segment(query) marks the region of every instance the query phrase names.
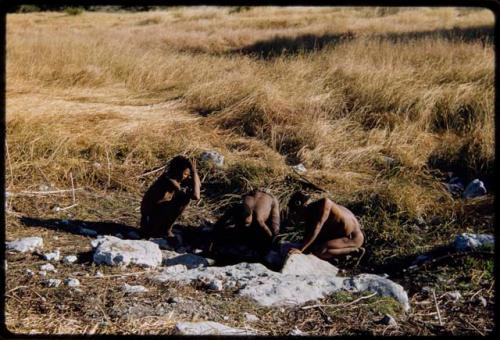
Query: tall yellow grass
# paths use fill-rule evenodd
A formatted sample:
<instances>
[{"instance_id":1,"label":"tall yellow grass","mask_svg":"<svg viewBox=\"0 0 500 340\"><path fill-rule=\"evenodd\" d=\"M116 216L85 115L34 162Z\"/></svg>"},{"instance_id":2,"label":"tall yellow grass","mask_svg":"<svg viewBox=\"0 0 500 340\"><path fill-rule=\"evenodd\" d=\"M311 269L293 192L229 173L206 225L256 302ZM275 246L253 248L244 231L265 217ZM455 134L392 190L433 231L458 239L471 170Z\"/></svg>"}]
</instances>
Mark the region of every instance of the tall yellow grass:
<instances>
[{"instance_id":1,"label":"tall yellow grass","mask_svg":"<svg viewBox=\"0 0 500 340\"><path fill-rule=\"evenodd\" d=\"M328 190L341 202L361 200L375 194L395 206L397 212L410 216L430 214L447 209L448 195L431 175L432 159L447 164L461 163L470 175L491 175L494 153L494 52L492 42L481 38L483 31L494 25L494 16L486 9L430 8L383 10L379 8L284 8L262 7L236 13L221 7L193 7L143 13L86 13L76 16L53 13L11 14L7 15L7 142L9 158L6 183L10 187L29 188L47 180L56 186L65 186L70 171L80 184L98 190L121 188L140 195L146 184L138 176L145 171L164 164L173 154L181 152L194 155L201 150L214 148L224 153L227 159L227 176L238 177L239 185L264 186L284 179L289 172L288 164L303 162L309 171L307 176ZM259 48L287 53L259 57ZM317 37L317 49L309 50L311 37ZM384 156L394 158L394 164L387 165Z\"/></svg>"}]
</instances>

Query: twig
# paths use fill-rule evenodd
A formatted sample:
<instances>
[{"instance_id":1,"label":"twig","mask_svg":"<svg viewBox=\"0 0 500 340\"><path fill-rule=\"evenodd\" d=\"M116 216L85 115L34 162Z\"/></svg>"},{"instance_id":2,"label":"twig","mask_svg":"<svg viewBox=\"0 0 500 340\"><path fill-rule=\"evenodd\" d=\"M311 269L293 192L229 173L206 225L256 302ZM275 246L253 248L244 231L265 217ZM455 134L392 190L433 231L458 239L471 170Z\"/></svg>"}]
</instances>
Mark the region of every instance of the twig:
<instances>
[{"instance_id":1,"label":"twig","mask_svg":"<svg viewBox=\"0 0 500 340\"><path fill-rule=\"evenodd\" d=\"M480 289L469 298L470 301L472 301L475 296L480 293L483 289L482 287L481 289Z\"/></svg>"},{"instance_id":2,"label":"twig","mask_svg":"<svg viewBox=\"0 0 500 340\"><path fill-rule=\"evenodd\" d=\"M72 196L73 204L75 204L76 203L75 190L73 178L72 173L71 171L69 174L71 182L72 192Z\"/></svg>"},{"instance_id":3,"label":"twig","mask_svg":"<svg viewBox=\"0 0 500 340\"><path fill-rule=\"evenodd\" d=\"M59 208L58 211L62 211L70 209L74 207L78 206L78 203L76 203L74 204L63 208Z\"/></svg>"},{"instance_id":4,"label":"twig","mask_svg":"<svg viewBox=\"0 0 500 340\"><path fill-rule=\"evenodd\" d=\"M14 291L18 289L24 288L28 288L28 286L19 286L17 287L16 287L12 289L11 289L8 291L4 293L7 294Z\"/></svg>"},{"instance_id":5,"label":"twig","mask_svg":"<svg viewBox=\"0 0 500 340\"><path fill-rule=\"evenodd\" d=\"M434 289L433 288L432 292L434 300L435 306L437 313L439 321L440 326L444 326L443 325L441 317L439 308L436 297Z\"/></svg>"},{"instance_id":6,"label":"twig","mask_svg":"<svg viewBox=\"0 0 500 340\"><path fill-rule=\"evenodd\" d=\"M375 293L365 296L363 296L359 298L348 303L336 304L320 304L308 306L305 306L300 309L303 309L304 310L313 308L318 307L343 307L351 305L356 303L364 299L368 299L378 294L375 291Z\"/></svg>"},{"instance_id":7,"label":"twig","mask_svg":"<svg viewBox=\"0 0 500 340\"><path fill-rule=\"evenodd\" d=\"M7 159L9 167L9 171L10 173L11 179L9 187L11 186L14 187L14 180L12 167L10 155L8 146L7 139L5 139L5 146Z\"/></svg>"},{"instance_id":8,"label":"twig","mask_svg":"<svg viewBox=\"0 0 500 340\"><path fill-rule=\"evenodd\" d=\"M141 178L157 172L164 170L167 166L168 165L165 165L161 167L150 171L138 176L135 177L137 178Z\"/></svg>"},{"instance_id":9,"label":"twig","mask_svg":"<svg viewBox=\"0 0 500 340\"><path fill-rule=\"evenodd\" d=\"M480 334L482 336L486 335L482 332L475 326L466 319L460 318L464 321Z\"/></svg>"},{"instance_id":10,"label":"twig","mask_svg":"<svg viewBox=\"0 0 500 340\"><path fill-rule=\"evenodd\" d=\"M152 272L150 271L142 271L138 272L129 273L121 274L108 275L98 276L93 276L83 277L83 279L99 279L117 277L124 277L147 273Z\"/></svg>"},{"instance_id":11,"label":"twig","mask_svg":"<svg viewBox=\"0 0 500 340\"><path fill-rule=\"evenodd\" d=\"M106 148L106 155L108 167L108 175L106 191L108 187L109 188L111 180L111 165L110 161L108 148Z\"/></svg>"},{"instance_id":12,"label":"twig","mask_svg":"<svg viewBox=\"0 0 500 340\"><path fill-rule=\"evenodd\" d=\"M12 196L28 196L45 195L58 194L62 193L66 193L78 190L84 190L84 188L75 188L73 189L56 190L48 191L28 191L14 192L10 192L11 197Z\"/></svg>"}]
</instances>

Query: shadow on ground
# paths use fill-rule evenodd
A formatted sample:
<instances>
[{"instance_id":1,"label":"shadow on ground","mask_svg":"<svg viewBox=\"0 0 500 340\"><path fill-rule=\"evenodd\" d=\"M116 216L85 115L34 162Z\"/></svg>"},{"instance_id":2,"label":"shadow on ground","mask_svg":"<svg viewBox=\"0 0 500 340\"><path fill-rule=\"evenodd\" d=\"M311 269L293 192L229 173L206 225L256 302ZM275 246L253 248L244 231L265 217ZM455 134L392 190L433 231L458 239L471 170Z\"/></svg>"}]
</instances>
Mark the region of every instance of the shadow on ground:
<instances>
[{"instance_id":1,"label":"shadow on ground","mask_svg":"<svg viewBox=\"0 0 500 340\"><path fill-rule=\"evenodd\" d=\"M295 55L299 53L305 53L316 52L328 46L333 46L356 39L358 37L353 31L341 34L326 34L322 35L310 34L305 34L293 37L278 36L268 40L262 40L242 48L231 50L230 53L247 55L263 59L269 59L283 55ZM426 39L442 39L455 42L471 42L492 43L494 38L494 27L485 25L476 27L460 28L456 27L449 29L405 32L399 33L377 34L366 36L369 40L388 41L396 43L409 43L415 41Z\"/></svg>"}]
</instances>

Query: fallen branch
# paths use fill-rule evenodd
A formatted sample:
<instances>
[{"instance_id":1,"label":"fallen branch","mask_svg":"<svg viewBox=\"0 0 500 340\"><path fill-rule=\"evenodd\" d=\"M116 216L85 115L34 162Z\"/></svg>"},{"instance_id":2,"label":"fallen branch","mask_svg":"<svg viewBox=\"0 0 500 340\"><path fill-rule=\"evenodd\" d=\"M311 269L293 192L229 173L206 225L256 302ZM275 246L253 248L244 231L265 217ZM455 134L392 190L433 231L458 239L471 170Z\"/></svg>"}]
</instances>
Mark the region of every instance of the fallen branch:
<instances>
[{"instance_id":1,"label":"fallen branch","mask_svg":"<svg viewBox=\"0 0 500 340\"><path fill-rule=\"evenodd\" d=\"M48 191L29 191L13 192L9 192L10 197L11 196L28 196L47 195L55 194L68 193L72 193L77 190L84 190L84 188L75 188L73 189L56 190Z\"/></svg>"},{"instance_id":2,"label":"fallen branch","mask_svg":"<svg viewBox=\"0 0 500 340\"><path fill-rule=\"evenodd\" d=\"M141 178L157 172L164 170L167 166L167 165L161 167L150 171L138 176L135 177L137 178Z\"/></svg>"},{"instance_id":3,"label":"fallen branch","mask_svg":"<svg viewBox=\"0 0 500 340\"><path fill-rule=\"evenodd\" d=\"M376 293L371 294L366 296L363 296L359 298L348 303L336 304L320 304L308 306L305 306L300 309L303 309L304 310L319 307L343 307L351 305L356 303L362 300L370 298L378 294Z\"/></svg>"},{"instance_id":4,"label":"fallen branch","mask_svg":"<svg viewBox=\"0 0 500 340\"><path fill-rule=\"evenodd\" d=\"M433 288L432 292L434 300L435 306L437 313L439 321L440 326L444 326L443 325L440 312L436 297L434 289Z\"/></svg>"}]
</instances>

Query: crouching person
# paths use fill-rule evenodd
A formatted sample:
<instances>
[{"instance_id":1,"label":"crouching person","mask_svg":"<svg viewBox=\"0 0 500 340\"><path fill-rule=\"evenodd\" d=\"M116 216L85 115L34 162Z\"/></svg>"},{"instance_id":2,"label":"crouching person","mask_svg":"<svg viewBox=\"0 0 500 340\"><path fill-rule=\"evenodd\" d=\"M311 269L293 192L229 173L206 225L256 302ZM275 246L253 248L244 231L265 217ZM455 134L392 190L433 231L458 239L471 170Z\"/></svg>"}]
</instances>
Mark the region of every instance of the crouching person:
<instances>
[{"instance_id":1,"label":"crouching person","mask_svg":"<svg viewBox=\"0 0 500 340\"><path fill-rule=\"evenodd\" d=\"M364 253L364 248L361 247L364 241L364 236L358 221L351 211L344 207L333 202L329 198L324 198L311 202L310 197L306 194L299 191L293 194L288 205L290 222L295 223L305 223L306 233L300 248L292 248L289 253L311 253L324 260L329 260L336 256L343 255L355 252L361 251L361 257Z\"/></svg>"},{"instance_id":2,"label":"crouching person","mask_svg":"<svg viewBox=\"0 0 500 340\"><path fill-rule=\"evenodd\" d=\"M170 162L167 168L159 177L148 189L144 195L141 204L141 215L140 228L142 236L147 238L149 237L172 238L175 236L172 231L173 224L185 209L191 200L200 200L200 180L196 168L196 164L183 156L176 156Z\"/></svg>"}]
</instances>

